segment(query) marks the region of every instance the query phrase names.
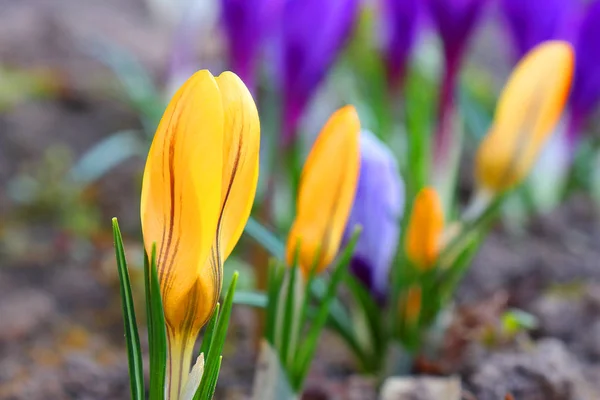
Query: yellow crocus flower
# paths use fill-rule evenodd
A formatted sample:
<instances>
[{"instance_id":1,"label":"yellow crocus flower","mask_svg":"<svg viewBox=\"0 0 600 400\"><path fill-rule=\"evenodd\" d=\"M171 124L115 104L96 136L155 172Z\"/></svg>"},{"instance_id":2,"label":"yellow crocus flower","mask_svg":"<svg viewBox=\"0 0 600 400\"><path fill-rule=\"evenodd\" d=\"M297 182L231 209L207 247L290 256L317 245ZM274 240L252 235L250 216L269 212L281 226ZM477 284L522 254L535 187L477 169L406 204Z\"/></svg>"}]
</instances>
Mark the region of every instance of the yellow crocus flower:
<instances>
[{"instance_id":1,"label":"yellow crocus flower","mask_svg":"<svg viewBox=\"0 0 600 400\"><path fill-rule=\"evenodd\" d=\"M437 192L432 187L426 187L421 190L415 198L407 229L405 243L405 251L408 258L413 264L422 270L427 270L433 267L437 262L440 250L442 240L444 225L444 215L441 201Z\"/></svg>"},{"instance_id":2,"label":"yellow crocus flower","mask_svg":"<svg viewBox=\"0 0 600 400\"><path fill-rule=\"evenodd\" d=\"M188 377L192 352L198 333L214 311L222 287L222 265L237 243L249 216L257 186L260 131L258 113L250 93L241 80L232 72L225 72L216 78L205 69L194 74L175 94L164 113L153 140L144 171L141 201L141 217L145 248L149 255L155 242L157 250L157 265L165 317L168 342L167 382L169 399L178 399Z\"/></svg>"},{"instance_id":3,"label":"yellow crocus flower","mask_svg":"<svg viewBox=\"0 0 600 400\"><path fill-rule=\"evenodd\" d=\"M530 51L516 66L500 96L491 128L479 147L476 158L476 177L479 188L492 193L500 193L520 183L530 171L540 151L559 120L569 93L574 69L574 51L568 43L560 41L550 41L541 44Z\"/></svg>"},{"instance_id":4,"label":"yellow crocus flower","mask_svg":"<svg viewBox=\"0 0 600 400\"><path fill-rule=\"evenodd\" d=\"M316 274L325 269L336 256L354 199L358 180L360 160L359 146L360 122L354 106L346 106L333 113L321 131L307 158L301 175L297 203L296 218L289 234L286 249L286 254L288 265L292 264L297 249L299 264L305 276L309 276L310 270L314 265Z\"/></svg>"}]
</instances>

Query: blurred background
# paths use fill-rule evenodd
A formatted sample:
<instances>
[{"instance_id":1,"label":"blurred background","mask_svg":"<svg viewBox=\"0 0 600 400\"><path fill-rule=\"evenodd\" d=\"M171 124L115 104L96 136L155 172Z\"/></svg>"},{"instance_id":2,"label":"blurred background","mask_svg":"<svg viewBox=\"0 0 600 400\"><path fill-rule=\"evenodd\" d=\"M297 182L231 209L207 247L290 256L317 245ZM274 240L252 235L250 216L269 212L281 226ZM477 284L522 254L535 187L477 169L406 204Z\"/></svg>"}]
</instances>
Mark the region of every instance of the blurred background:
<instances>
[{"instance_id":1,"label":"blurred background","mask_svg":"<svg viewBox=\"0 0 600 400\"><path fill-rule=\"evenodd\" d=\"M445 109L456 110L464 127L459 199L472 192L472 154L491 121L498 93L517 60L538 42L550 39L570 40L576 49L575 87L561 126L551 140L525 189L516 193L461 286L443 361L418 366L420 373L459 373L473 399L494 399L498 376L531 394L527 399L600 398L600 228L597 212L600 200L600 161L597 134L597 103L600 93L600 1L542 0L329 0L0 0L0 399L126 399L129 392L120 303L109 219L116 215L126 236L127 253L135 285L144 286L139 279L142 254L139 227L139 193L145 156L157 122L173 91L193 72L207 67L215 75L227 69L236 72L253 92L261 117L264 156L257 200L261 205L269 189L273 149L295 146L302 159L330 113L344 104L355 104L363 124L392 147L404 172L407 131L430 133L444 117ZM307 399L375 399L371 381L358 377L351 355L335 338L325 335L308 382ZM238 306L232 318L217 398L233 399L249 397L254 368L257 321L255 311ZM493 335L505 309L522 308L534 318L529 334L516 340L543 340L543 351L528 353ZM251 289L262 272L254 267L256 242L243 236L238 256L227 262L226 270L240 269L242 287ZM293 216L285 209L290 197L276 196L265 224L283 238Z\"/></svg>"}]
</instances>

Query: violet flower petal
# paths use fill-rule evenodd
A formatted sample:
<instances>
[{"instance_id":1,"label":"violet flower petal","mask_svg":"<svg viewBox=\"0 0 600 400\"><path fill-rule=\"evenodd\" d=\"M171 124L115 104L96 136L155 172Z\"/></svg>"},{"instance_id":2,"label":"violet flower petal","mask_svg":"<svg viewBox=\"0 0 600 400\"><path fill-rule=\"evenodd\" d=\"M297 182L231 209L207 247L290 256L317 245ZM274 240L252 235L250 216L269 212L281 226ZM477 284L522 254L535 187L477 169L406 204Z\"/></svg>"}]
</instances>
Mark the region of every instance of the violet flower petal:
<instances>
[{"instance_id":1,"label":"violet flower petal","mask_svg":"<svg viewBox=\"0 0 600 400\"><path fill-rule=\"evenodd\" d=\"M339 54L349 37L356 19L359 4L359 0L287 0L283 7L281 26L282 33L281 42L282 72L284 99L284 142L289 143L293 138L299 119L312 96Z\"/></svg>"},{"instance_id":2,"label":"violet flower petal","mask_svg":"<svg viewBox=\"0 0 600 400\"><path fill-rule=\"evenodd\" d=\"M362 131L361 136L361 167L356 196L346 230L346 237L350 236L356 225L362 225L362 232L357 244L351 264L351 269L356 275L371 291L378 300L385 298L391 265L396 254L400 231L400 222L404 206L404 184L399 174L397 162L389 148L369 131Z\"/></svg>"}]
</instances>

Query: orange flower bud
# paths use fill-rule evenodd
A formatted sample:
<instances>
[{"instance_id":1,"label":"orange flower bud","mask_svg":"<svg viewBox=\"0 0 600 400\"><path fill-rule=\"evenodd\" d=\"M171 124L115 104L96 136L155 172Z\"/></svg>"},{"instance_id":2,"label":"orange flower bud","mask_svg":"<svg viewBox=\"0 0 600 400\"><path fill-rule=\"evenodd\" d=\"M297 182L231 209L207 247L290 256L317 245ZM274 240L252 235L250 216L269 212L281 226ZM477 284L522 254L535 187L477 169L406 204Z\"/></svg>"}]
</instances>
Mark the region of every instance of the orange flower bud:
<instances>
[{"instance_id":1,"label":"orange flower bud","mask_svg":"<svg viewBox=\"0 0 600 400\"><path fill-rule=\"evenodd\" d=\"M549 41L539 45L529 52L518 64L511 75L499 98L493 123L487 135L483 140L477 152L475 174L479 187L494 193L502 192L518 184L526 177L536 160L540 151L559 120L565 106L572 80L574 64L574 51L568 43L560 41Z\"/></svg>"},{"instance_id":2,"label":"orange flower bud","mask_svg":"<svg viewBox=\"0 0 600 400\"><path fill-rule=\"evenodd\" d=\"M433 267L436 263L439 255L444 225L444 217L442 205L439 197L435 189L428 187L421 190L417 195L414 201L412 211L407 229L405 245L405 251L408 258L413 264L423 270L427 270Z\"/></svg>"},{"instance_id":3,"label":"orange flower bud","mask_svg":"<svg viewBox=\"0 0 600 400\"><path fill-rule=\"evenodd\" d=\"M325 269L333 260L337 254L354 199L358 180L360 160L359 145L360 122L354 106L346 106L334 112L320 133L306 161L302 173L298 195L296 218L289 234L286 249L286 258L289 266L293 263L295 252L298 251L300 268L307 277L313 265L318 273Z\"/></svg>"}]
</instances>

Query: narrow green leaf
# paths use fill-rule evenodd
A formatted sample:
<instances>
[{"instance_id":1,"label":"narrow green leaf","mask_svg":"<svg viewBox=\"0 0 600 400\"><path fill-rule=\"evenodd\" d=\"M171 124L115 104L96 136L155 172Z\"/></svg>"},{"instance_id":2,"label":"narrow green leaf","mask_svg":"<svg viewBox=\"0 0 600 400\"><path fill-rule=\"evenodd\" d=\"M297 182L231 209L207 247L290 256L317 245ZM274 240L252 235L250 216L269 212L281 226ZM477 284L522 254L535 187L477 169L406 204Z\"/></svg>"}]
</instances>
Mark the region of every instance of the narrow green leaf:
<instances>
[{"instance_id":1,"label":"narrow green leaf","mask_svg":"<svg viewBox=\"0 0 600 400\"><path fill-rule=\"evenodd\" d=\"M279 320L278 323L282 323L280 329L281 335L278 341L278 348L282 362L285 367L288 354L292 330L296 316L296 278L299 272L299 270L296 263L290 268L288 276L289 278L284 286L286 288L284 308L283 309L283 320Z\"/></svg>"},{"instance_id":2,"label":"narrow green leaf","mask_svg":"<svg viewBox=\"0 0 600 400\"><path fill-rule=\"evenodd\" d=\"M346 344L356 358L359 363L361 372L365 373L369 373L373 372L367 355L355 336L352 326L346 311L341 306L338 302L333 301L331 305L329 317L327 322L331 329L336 332Z\"/></svg>"},{"instance_id":3,"label":"narrow green leaf","mask_svg":"<svg viewBox=\"0 0 600 400\"><path fill-rule=\"evenodd\" d=\"M273 256L280 260L285 260L285 246L280 239L278 239L275 235L253 218L250 217L245 227L245 232L257 242Z\"/></svg>"},{"instance_id":4,"label":"narrow green leaf","mask_svg":"<svg viewBox=\"0 0 600 400\"><path fill-rule=\"evenodd\" d=\"M234 299L234 304L248 306L258 308L266 308L268 304L268 297L266 293L253 291L245 291L243 292L236 292Z\"/></svg>"},{"instance_id":5,"label":"narrow green leaf","mask_svg":"<svg viewBox=\"0 0 600 400\"><path fill-rule=\"evenodd\" d=\"M333 268L326 294L319 306L317 314L306 336L306 338L299 348L293 374L291 374L293 388L299 390L302 386L317 346L318 339L323 328L328 319L330 306L337 293L337 287L345 275L361 231L362 230L356 228L349 242Z\"/></svg>"},{"instance_id":6,"label":"narrow green leaf","mask_svg":"<svg viewBox=\"0 0 600 400\"><path fill-rule=\"evenodd\" d=\"M363 309L369 323L369 327L373 336L375 343L372 343L376 346L384 343L380 343L383 335L381 331L382 327L380 306L376 303L368 289L360 282L357 279L354 275L346 274L345 278L345 282L348 288L351 292L358 305Z\"/></svg>"},{"instance_id":7,"label":"narrow green leaf","mask_svg":"<svg viewBox=\"0 0 600 400\"><path fill-rule=\"evenodd\" d=\"M105 40L83 40L80 44L80 48L103 63L111 69L122 84L126 94L133 105L141 116L144 127L149 136L153 135L164 109L164 102L159 92L150 75L141 62L130 52L124 48Z\"/></svg>"},{"instance_id":8,"label":"narrow green leaf","mask_svg":"<svg viewBox=\"0 0 600 400\"><path fill-rule=\"evenodd\" d=\"M266 312L265 339L274 346L275 342L276 325L278 304L286 267L278 263L275 259L270 259L269 272L267 286L268 284L268 290L267 294L268 300Z\"/></svg>"},{"instance_id":9,"label":"narrow green leaf","mask_svg":"<svg viewBox=\"0 0 600 400\"><path fill-rule=\"evenodd\" d=\"M116 257L119 275L125 334L128 357L131 396L132 400L144 400L144 385L142 357L135 313L134 304L129 275L123 244L122 238L117 219L113 218L112 223Z\"/></svg>"},{"instance_id":10,"label":"narrow green leaf","mask_svg":"<svg viewBox=\"0 0 600 400\"><path fill-rule=\"evenodd\" d=\"M205 330L200 350L200 353L207 357L213 337L214 331L219 317L220 303L217 303L216 307L211 318L208 323Z\"/></svg>"},{"instance_id":11,"label":"narrow green leaf","mask_svg":"<svg viewBox=\"0 0 600 400\"><path fill-rule=\"evenodd\" d=\"M222 308L219 314L217 323L212 336L208 352L205 359L205 367L203 377L194 399L211 399L215 389L219 373L221 362L221 356L227 334L228 325L231 313L237 280L239 275L236 271L233 276L225 297Z\"/></svg>"},{"instance_id":12,"label":"narrow green leaf","mask_svg":"<svg viewBox=\"0 0 600 400\"><path fill-rule=\"evenodd\" d=\"M139 132L132 130L126 130L117 132L99 141L83 154L71 169L68 176L72 180L79 185L85 186L90 184L97 180L128 159L135 156L140 156L147 153L148 144L141 137Z\"/></svg>"},{"instance_id":13,"label":"narrow green leaf","mask_svg":"<svg viewBox=\"0 0 600 400\"><path fill-rule=\"evenodd\" d=\"M455 289L468 269L476 253L483 241L483 236L473 236L470 244L466 246L462 253L458 256L451 267L446 270L443 276L439 281L439 287L437 288L442 305L446 303L454 293Z\"/></svg>"},{"instance_id":14,"label":"narrow green leaf","mask_svg":"<svg viewBox=\"0 0 600 400\"><path fill-rule=\"evenodd\" d=\"M145 252L145 262L144 275L145 279L147 316L148 326L148 335L150 359L150 373L149 396L150 400L163 400L165 396L165 382L167 355L167 349L166 326L158 277L156 261L156 245L153 243L151 258L149 262L148 256Z\"/></svg>"},{"instance_id":15,"label":"narrow green leaf","mask_svg":"<svg viewBox=\"0 0 600 400\"><path fill-rule=\"evenodd\" d=\"M207 397L201 397L199 390L194 397L194 400L211 399L213 398L218 380L219 373L222 362L222 356L219 356L216 363L216 366L212 375L208 376L207 389L206 393Z\"/></svg>"}]
</instances>

